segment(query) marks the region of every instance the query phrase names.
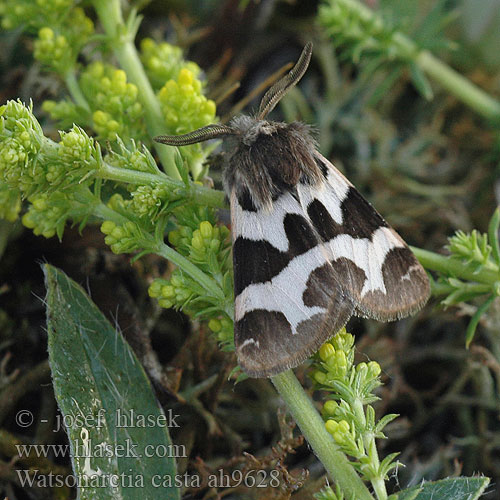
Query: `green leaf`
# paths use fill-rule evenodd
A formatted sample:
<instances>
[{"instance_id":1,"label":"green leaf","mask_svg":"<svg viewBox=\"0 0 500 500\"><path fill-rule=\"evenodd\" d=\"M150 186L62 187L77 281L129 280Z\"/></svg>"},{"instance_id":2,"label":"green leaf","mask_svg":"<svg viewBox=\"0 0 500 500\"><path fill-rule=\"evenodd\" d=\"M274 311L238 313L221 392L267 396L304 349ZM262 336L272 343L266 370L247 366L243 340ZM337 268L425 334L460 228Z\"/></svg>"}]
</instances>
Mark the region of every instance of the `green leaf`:
<instances>
[{"instance_id":1,"label":"green leaf","mask_svg":"<svg viewBox=\"0 0 500 500\"><path fill-rule=\"evenodd\" d=\"M496 297L493 293L477 310L471 319L467 328L466 333L466 348L469 348L470 344L474 337L476 329L483 314L485 314L489 308Z\"/></svg>"},{"instance_id":2,"label":"green leaf","mask_svg":"<svg viewBox=\"0 0 500 500\"><path fill-rule=\"evenodd\" d=\"M488 228L488 241L492 248L492 253L496 264L500 266L500 248L498 234L500 223L500 209L498 206L490 220Z\"/></svg>"},{"instance_id":3,"label":"green leaf","mask_svg":"<svg viewBox=\"0 0 500 500\"><path fill-rule=\"evenodd\" d=\"M433 97L433 92L430 83L424 73L416 63L411 62L409 66L412 81L419 93L423 95L427 100L431 100Z\"/></svg>"},{"instance_id":4,"label":"green leaf","mask_svg":"<svg viewBox=\"0 0 500 500\"><path fill-rule=\"evenodd\" d=\"M64 416L70 443L73 468L80 484L79 500L133 499L158 498L176 500L180 499L179 490L162 482L171 480L174 484L176 470L174 456L182 456L182 448L172 446L167 426L173 415L166 416L158 405L144 370L128 345L91 301L82 288L59 270L49 265L43 265L47 290L46 302L48 322L49 358L57 401Z\"/></svg>"},{"instance_id":5,"label":"green leaf","mask_svg":"<svg viewBox=\"0 0 500 500\"><path fill-rule=\"evenodd\" d=\"M421 491L423 489L419 486L414 486L416 487L412 487L400 492L397 497L397 500L414 500Z\"/></svg>"},{"instance_id":6,"label":"green leaf","mask_svg":"<svg viewBox=\"0 0 500 500\"><path fill-rule=\"evenodd\" d=\"M456 478L449 478L434 482L428 482L416 487L410 488L399 493L398 500L476 500L482 495L491 480L486 477L458 477Z\"/></svg>"}]
</instances>

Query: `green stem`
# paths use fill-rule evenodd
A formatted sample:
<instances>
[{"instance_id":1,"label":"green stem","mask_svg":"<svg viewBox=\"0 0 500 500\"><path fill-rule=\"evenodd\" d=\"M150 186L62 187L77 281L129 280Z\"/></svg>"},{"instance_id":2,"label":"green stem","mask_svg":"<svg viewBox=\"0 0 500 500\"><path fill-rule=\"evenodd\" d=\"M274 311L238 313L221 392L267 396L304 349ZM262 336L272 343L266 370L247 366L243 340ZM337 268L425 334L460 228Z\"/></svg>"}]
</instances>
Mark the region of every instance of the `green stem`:
<instances>
[{"instance_id":1,"label":"green stem","mask_svg":"<svg viewBox=\"0 0 500 500\"><path fill-rule=\"evenodd\" d=\"M440 60L427 50L419 50L417 44L412 40L400 32L396 32L393 36L393 41L399 48L404 59L411 60L415 62L419 67L423 71L456 97L475 111L487 119L492 121L496 121L500 120L500 103L480 88L445 63Z\"/></svg>"},{"instance_id":2,"label":"green stem","mask_svg":"<svg viewBox=\"0 0 500 500\"><path fill-rule=\"evenodd\" d=\"M112 166L103 161L99 166L97 174L100 178L113 181L131 184L161 184L167 187L170 192L178 193L181 196L190 198L198 204L208 206L221 208L226 206L224 192L220 191L193 183L187 187L183 181L176 180L164 174L156 174Z\"/></svg>"},{"instance_id":3,"label":"green stem","mask_svg":"<svg viewBox=\"0 0 500 500\"><path fill-rule=\"evenodd\" d=\"M103 203L99 203L94 206L92 211L93 215L103 220L103 221L108 220L115 222L117 224L123 224L129 220L114 210L110 208Z\"/></svg>"},{"instance_id":4,"label":"green stem","mask_svg":"<svg viewBox=\"0 0 500 500\"><path fill-rule=\"evenodd\" d=\"M126 32L126 28L121 11L120 0L94 0L94 6L100 21L111 41L114 53L120 65L125 71L130 81L138 87L140 98L145 110L145 117L148 134L152 137L165 133L166 127L159 103L148 79L134 44ZM176 166L174 157L175 151L173 147L155 143L155 148L166 173L175 179L181 178Z\"/></svg>"},{"instance_id":5,"label":"green stem","mask_svg":"<svg viewBox=\"0 0 500 500\"><path fill-rule=\"evenodd\" d=\"M427 51L421 51L416 58L416 62L422 70L439 83L453 95L485 118L492 121L496 121L500 120L500 103L474 84Z\"/></svg>"},{"instance_id":6,"label":"green stem","mask_svg":"<svg viewBox=\"0 0 500 500\"><path fill-rule=\"evenodd\" d=\"M483 267L479 269L472 264L467 264L460 260L418 248L411 247L411 249L424 268L440 272L446 275L464 279L470 281L482 283L490 285L494 285L499 279L498 273L493 270Z\"/></svg>"},{"instance_id":7,"label":"green stem","mask_svg":"<svg viewBox=\"0 0 500 500\"><path fill-rule=\"evenodd\" d=\"M424 72L457 98L488 120L500 121L500 103L449 66L435 57L428 50L420 50L416 43L403 33L396 31L391 36L393 44L396 49L395 58L403 62L413 61ZM382 17L357 0L330 0L332 7L336 2L351 12L354 18L358 17L364 25L369 25L374 37L385 36L387 32ZM359 37L364 36L360 33Z\"/></svg>"},{"instance_id":8,"label":"green stem","mask_svg":"<svg viewBox=\"0 0 500 500\"><path fill-rule=\"evenodd\" d=\"M85 110L90 113L90 108L87 101L82 92L77 80L76 75L74 68L72 70L67 72L64 77L65 82L68 89L73 100L77 105Z\"/></svg>"},{"instance_id":9,"label":"green stem","mask_svg":"<svg viewBox=\"0 0 500 500\"><path fill-rule=\"evenodd\" d=\"M187 274L207 291L207 294L215 298L220 303L225 303L226 301L223 291L213 279L208 276L198 267L172 248L165 244L161 244L156 247L149 249L154 253L161 256L175 264L178 267Z\"/></svg>"},{"instance_id":10,"label":"green stem","mask_svg":"<svg viewBox=\"0 0 500 500\"><path fill-rule=\"evenodd\" d=\"M0 218L0 260L3 255L4 251L6 247L11 233L14 226L14 223L8 221Z\"/></svg>"},{"instance_id":11,"label":"green stem","mask_svg":"<svg viewBox=\"0 0 500 500\"><path fill-rule=\"evenodd\" d=\"M272 377L271 379L277 390L287 405L292 415L317 457L322 463L330 476L341 488L347 498L354 498L358 500L373 500L372 496L354 469L349 463L345 455L339 449L326 429L323 421L291 369Z\"/></svg>"},{"instance_id":12,"label":"green stem","mask_svg":"<svg viewBox=\"0 0 500 500\"><path fill-rule=\"evenodd\" d=\"M462 283L460 287L461 292L473 295L477 295L491 292L491 285L487 284L477 283ZM449 295L457 290L457 288L447 283L442 283L434 282L432 285L432 295L435 297L443 295Z\"/></svg>"},{"instance_id":13,"label":"green stem","mask_svg":"<svg viewBox=\"0 0 500 500\"><path fill-rule=\"evenodd\" d=\"M380 464L378 453L373 433L365 431L361 433L365 450L369 450L369 455L374 469L378 469ZM366 418L364 406L362 400L356 397L351 405L354 415L361 429L366 429ZM388 496L384 479L383 477L372 477L370 481L375 492L378 500L386 500Z\"/></svg>"}]
</instances>

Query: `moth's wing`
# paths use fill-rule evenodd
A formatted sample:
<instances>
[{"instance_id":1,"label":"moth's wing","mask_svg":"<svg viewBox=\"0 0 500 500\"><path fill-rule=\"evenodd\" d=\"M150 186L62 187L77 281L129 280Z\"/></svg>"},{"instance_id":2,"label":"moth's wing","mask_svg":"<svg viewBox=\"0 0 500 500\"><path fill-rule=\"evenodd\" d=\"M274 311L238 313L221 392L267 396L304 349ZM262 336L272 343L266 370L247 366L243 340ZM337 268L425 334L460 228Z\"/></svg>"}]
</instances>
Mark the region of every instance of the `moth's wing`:
<instances>
[{"instance_id":1,"label":"moth's wing","mask_svg":"<svg viewBox=\"0 0 500 500\"><path fill-rule=\"evenodd\" d=\"M338 280L338 275L327 259L317 233L311 226L294 192L286 191L274 201L272 210L255 209L247 191L237 195L233 189L231 200L235 294L235 345L239 363L246 373L254 377L267 377L298 365L345 324L354 311L354 302Z\"/></svg>"},{"instance_id":2,"label":"moth's wing","mask_svg":"<svg viewBox=\"0 0 500 500\"><path fill-rule=\"evenodd\" d=\"M296 187L301 205L306 213L309 221L319 236L328 255L328 259L344 289L355 301L357 315L384 321L389 321L407 316L420 309L428 299L430 292L429 280L424 270L401 237L390 227L380 215L360 194L346 178L327 160L318 153L316 159L326 181L320 187L300 184Z\"/></svg>"}]
</instances>

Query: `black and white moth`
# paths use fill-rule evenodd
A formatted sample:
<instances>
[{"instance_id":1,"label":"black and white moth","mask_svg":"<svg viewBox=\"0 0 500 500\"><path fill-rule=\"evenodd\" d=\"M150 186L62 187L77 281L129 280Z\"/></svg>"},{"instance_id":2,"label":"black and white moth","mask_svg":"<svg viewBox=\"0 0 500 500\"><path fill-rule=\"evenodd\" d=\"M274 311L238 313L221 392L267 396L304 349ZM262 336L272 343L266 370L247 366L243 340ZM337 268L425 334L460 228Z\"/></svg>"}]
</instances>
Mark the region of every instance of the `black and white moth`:
<instances>
[{"instance_id":1,"label":"black and white moth","mask_svg":"<svg viewBox=\"0 0 500 500\"><path fill-rule=\"evenodd\" d=\"M293 69L269 89L262 99L257 116L235 116L228 125L218 124L210 125L184 135L155 137L156 141L170 145L181 146L216 138L225 138L224 188L230 201L232 226L235 300L235 345L239 364L250 377L268 377L300 364L345 324L352 315L386 321L402 318L419 310L427 301L430 291L427 275L403 240L335 167L319 153L307 126L298 122L288 124L264 119L289 89L296 85L307 69L312 53L312 44L308 42Z\"/></svg>"}]
</instances>

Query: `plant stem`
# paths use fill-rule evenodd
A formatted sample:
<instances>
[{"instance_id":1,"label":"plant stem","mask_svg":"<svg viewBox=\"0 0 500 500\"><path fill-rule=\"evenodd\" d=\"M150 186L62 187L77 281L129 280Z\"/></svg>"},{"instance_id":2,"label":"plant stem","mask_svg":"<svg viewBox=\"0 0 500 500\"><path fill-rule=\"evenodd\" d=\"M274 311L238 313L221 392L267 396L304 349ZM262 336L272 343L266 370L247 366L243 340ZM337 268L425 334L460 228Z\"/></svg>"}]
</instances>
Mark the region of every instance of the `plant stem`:
<instances>
[{"instance_id":1,"label":"plant stem","mask_svg":"<svg viewBox=\"0 0 500 500\"><path fill-rule=\"evenodd\" d=\"M129 220L114 210L110 208L103 203L100 203L95 205L92 211L93 215L103 220L109 220L114 222L117 224L123 224Z\"/></svg>"},{"instance_id":2,"label":"plant stem","mask_svg":"<svg viewBox=\"0 0 500 500\"><path fill-rule=\"evenodd\" d=\"M203 205L222 208L226 206L224 192L220 191L193 183L187 187L183 181L176 180L164 174L156 174L129 169L115 167L103 161L100 164L97 174L102 179L110 180L132 184L161 184L167 187L170 191L186 197L190 198L198 204Z\"/></svg>"},{"instance_id":3,"label":"plant stem","mask_svg":"<svg viewBox=\"0 0 500 500\"><path fill-rule=\"evenodd\" d=\"M500 121L500 103L479 87L474 84L426 50L420 50L417 43L400 31L395 31L391 36L393 59L404 63L413 62L425 73L461 101L488 120ZM385 36L391 32L384 25L384 20L379 14L357 0L330 0L330 5L340 4L343 9L347 9L352 15L354 19L359 18L364 26L369 26L374 37ZM359 32L359 39L363 39L363 34ZM376 39L374 43L375 48L378 43Z\"/></svg>"},{"instance_id":4,"label":"plant stem","mask_svg":"<svg viewBox=\"0 0 500 500\"><path fill-rule=\"evenodd\" d=\"M121 11L120 0L94 0L93 4L100 21L111 41L114 53L120 64L127 74L129 80L138 87L140 98L145 110L145 117L148 133L152 137L165 133L166 128L160 106L145 72L134 44L126 30ZM155 148L166 173L174 179L181 179L180 175L175 164L174 155L175 148L155 143Z\"/></svg>"},{"instance_id":5,"label":"plant stem","mask_svg":"<svg viewBox=\"0 0 500 500\"><path fill-rule=\"evenodd\" d=\"M477 266L465 263L461 260L457 259L414 247L410 247L413 252L424 268L440 272L453 277L465 279L470 281L493 285L500 280L498 273L483 266L477 270Z\"/></svg>"},{"instance_id":6,"label":"plant stem","mask_svg":"<svg viewBox=\"0 0 500 500\"><path fill-rule=\"evenodd\" d=\"M64 79L67 87L73 100L77 105L85 110L90 113L90 108L87 101L82 92L77 80L76 75L74 68L72 70L67 72L64 76Z\"/></svg>"},{"instance_id":7,"label":"plant stem","mask_svg":"<svg viewBox=\"0 0 500 500\"><path fill-rule=\"evenodd\" d=\"M435 57L429 51L421 51L416 58L416 62L422 70L439 83L452 94L478 113L487 119L493 121L500 121L500 103L453 69Z\"/></svg>"},{"instance_id":8,"label":"plant stem","mask_svg":"<svg viewBox=\"0 0 500 500\"><path fill-rule=\"evenodd\" d=\"M341 452L331 436L326 430L323 420L318 413L313 404L296 378L292 370L288 370L273 377L271 379L277 390L287 405L292 415L317 457L322 463L330 476L341 488L347 498L354 498L358 500L373 500L372 496L354 469L349 463L345 455Z\"/></svg>"},{"instance_id":9,"label":"plant stem","mask_svg":"<svg viewBox=\"0 0 500 500\"><path fill-rule=\"evenodd\" d=\"M207 294L213 297L220 303L225 303L226 301L223 291L213 279L208 276L198 267L172 248L163 243L154 248L150 248L151 251L169 260L181 269L206 290Z\"/></svg>"},{"instance_id":10,"label":"plant stem","mask_svg":"<svg viewBox=\"0 0 500 500\"><path fill-rule=\"evenodd\" d=\"M379 469L380 462L374 436L372 432L366 432L365 430L360 432L366 450L369 450L369 454L373 468ZM351 404L352 411L361 429L366 429L366 417L363 403L359 397L355 397ZM378 500L387 500L387 492L385 482L383 477L372 477L370 481L375 492Z\"/></svg>"}]
</instances>

